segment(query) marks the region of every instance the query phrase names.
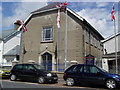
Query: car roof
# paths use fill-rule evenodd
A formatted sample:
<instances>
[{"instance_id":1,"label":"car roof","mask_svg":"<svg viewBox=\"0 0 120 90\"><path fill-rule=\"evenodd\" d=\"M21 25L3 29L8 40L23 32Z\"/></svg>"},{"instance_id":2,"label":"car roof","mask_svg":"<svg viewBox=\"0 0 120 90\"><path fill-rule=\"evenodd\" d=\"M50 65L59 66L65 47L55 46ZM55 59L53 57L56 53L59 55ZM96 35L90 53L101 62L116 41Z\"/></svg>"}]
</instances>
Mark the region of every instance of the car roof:
<instances>
[{"instance_id":1,"label":"car roof","mask_svg":"<svg viewBox=\"0 0 120 90\"><path fill-rule=\"evenodd\" d=\"M15 64L18 65L37 65L39 64L34 64L25 63L21 64Z\"/></svg>"},{"instance_id":2,"label":"car roof","mask_svg":"<svg viewBox=\"0 0 120 90\"><path fill-rule=\"evenodd\" d=\"M96 65L84 64L78 64L76 65L85 66L94 66Z\"/></svg>"}]
</instances>

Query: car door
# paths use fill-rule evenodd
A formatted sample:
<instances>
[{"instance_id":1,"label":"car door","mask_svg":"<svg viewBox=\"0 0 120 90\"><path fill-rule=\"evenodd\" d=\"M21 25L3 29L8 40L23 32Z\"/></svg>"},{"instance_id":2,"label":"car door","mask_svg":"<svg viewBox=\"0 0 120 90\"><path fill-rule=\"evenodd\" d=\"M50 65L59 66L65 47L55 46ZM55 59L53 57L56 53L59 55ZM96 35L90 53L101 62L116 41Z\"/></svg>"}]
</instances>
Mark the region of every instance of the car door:
<instances>
[{"instance_id":1,"label":"car door","mask_svg":"<svg viewBox=\"0 0 120 90\"><path fill-rule=\"evenodd\" d=\"M13 71L11 72L14 74L19 78L24 78L23 71L24 67L23 69L23 65L19 64L15 66Z\"/></svg>"},{"instance_id":2,"label":"car door","mask_svg":"<svg viewBox=\"0 0 120 90\"><path fill-rule=\"evenodd\" d=\"M29 80L31 80L35 79L35 78L37 75L36 70L32 64L30 65L25 65L24 73L24 77Z\"/></svg>"},{"instance_id":3,"label":"car door","mask_svg":"<svg viewBox=\"0 0 120 90\"><path fill-rule=\"evenodd\" d=\"M103 82L102 76L103 77L101 73L100 75L100 72L98 68L92 65L90 65L86 66L88 65L84 66L84 79L85 83L90 84L102 84Z\"/></svg>"},{"instance_id":4,"label":"car door","mask_svg":"<svg viewBox=\"0 0 120 90\"><path fill-rule=\"evenodd\" d=\"M95 66L90 66L90 77L91 83L98 84L104 84L104 81L106 76L102 73L100 69L99 69Z\"/></svg>"},{"instance_id":5,"label":"car door","mask_svg":"<svg viewBox=\"0 0 120 90\"><path fill-rule=\"evenodd\" d=\"M67 72L67 77L73 78L75 81L76 82L78 83L81 82L82 78L82 69L83 71L82 66L76 65L74 66L72 66Z\"/></svg>"},{"instance_id":6,"label":"car door","mask_svg":"<svg viewBox=\"0 0 120 90\"><path fill-rule=\"evenodd\" d=\"M75 78L76 82L80 83L84 83L83 80L84 82L83 77L83 65L79 65L75 67L74 70L75 74Z\"/></svg>"}]
</instances>

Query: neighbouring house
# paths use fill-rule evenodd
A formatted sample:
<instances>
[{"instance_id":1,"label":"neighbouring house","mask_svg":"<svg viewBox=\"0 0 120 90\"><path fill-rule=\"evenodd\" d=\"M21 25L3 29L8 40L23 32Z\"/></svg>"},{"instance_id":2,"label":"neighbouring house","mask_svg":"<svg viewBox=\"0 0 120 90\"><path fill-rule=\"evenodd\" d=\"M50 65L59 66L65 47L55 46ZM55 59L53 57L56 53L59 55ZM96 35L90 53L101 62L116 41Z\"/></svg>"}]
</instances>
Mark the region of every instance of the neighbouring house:
<instances>
[{"instance_id":1,"label":"neighbouring house","mask_svg":"<svg viewBox=\"0 0 120 90\"><path fill-rule=\"evenodd\" d=\"M65 8L65 10L61 9L60 10L60 30L58 30L57 24L57 20L58 8L56 8L56 5L58 5L61 3L53 3L46 6L35 11L31 12L30 16L25 20L26 28L27 26L27 31L23 33L22 38L22 47L20 59L20 63L27 63L31 61L42 65L48 70L60 71L64 70L65 68L74 63L78 63L82 64L84 63L91 64L95 64L102 67L103 44L102 46L101 40L103 40L104 39L100 33L83 18L77 14L69 8ZM66 9L67 11L67 16L66 13ZM67 24L67 28L66 26Z\"/></svg>"},{"instance_id":2,"label":"neighbouring house","mask_svg":"<svg viewBox=\"0 0 120 90\"><path fill-rule=\"evenodd\" d=\"M2 37L2 33L0 31L0 67L2 64L2 59L3 47L3 42Z\"/></svg>"},{"instance_id":3,"label":"neighbouring house","mask_svg":"<svg viewBox=\"0 0 120 90\"><path fill-rule=\"evenodd\" d=\"M2 32L2 36L0 40L0 65L3 67L11 67L12 65L12 61L19 61L20 49L20 38L21 34L20 31L14 30L3 30Z\"/></svg>"},{"instance_id":4,"label":"neighbouring house","mask_svg":"<svg viewBox=\"0 0 120 90\"><path fill-rule=\"evenodd\" d=\"M104 40L103 41L104 49L104 53L102 63L103 68L108 71L112 73L116 73L116 61L115 46L115 38L116 36L116 44L117 58L118 73L120 73L120 46L119 48L120 44L120 32L119 32L115 35L117 36L114 35L109 37Z\"/></svg>"}]
</instances>

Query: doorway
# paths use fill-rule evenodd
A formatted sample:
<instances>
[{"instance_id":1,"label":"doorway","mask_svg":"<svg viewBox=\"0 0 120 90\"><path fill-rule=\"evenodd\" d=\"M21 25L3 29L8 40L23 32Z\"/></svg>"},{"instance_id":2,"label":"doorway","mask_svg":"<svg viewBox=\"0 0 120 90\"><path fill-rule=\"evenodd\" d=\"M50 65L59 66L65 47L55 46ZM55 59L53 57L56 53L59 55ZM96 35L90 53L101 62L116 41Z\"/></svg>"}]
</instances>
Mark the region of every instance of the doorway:
<instances>
[{"instance_id":1,"label":"doorway","mask_svg":"<svg viewBox=\"0 0 120 90\"><path fill-rule=\"evenodd\" d=\"M43 54L42 57L42 64L45 69L49 71L52 71L52 55L49 53L47 52Z\"/></svg>"}]
</instances>

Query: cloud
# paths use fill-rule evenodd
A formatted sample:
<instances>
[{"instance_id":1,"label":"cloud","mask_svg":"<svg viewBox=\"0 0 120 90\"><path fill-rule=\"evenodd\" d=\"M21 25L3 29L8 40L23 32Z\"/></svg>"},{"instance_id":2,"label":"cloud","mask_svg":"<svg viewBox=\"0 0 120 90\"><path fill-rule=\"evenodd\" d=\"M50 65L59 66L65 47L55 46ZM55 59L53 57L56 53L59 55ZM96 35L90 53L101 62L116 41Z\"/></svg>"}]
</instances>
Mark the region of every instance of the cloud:
<instances>
[{"instance_id":1,"label":"cloud","mask_svg":"<svg viewBox=\"0 0 120 90\"><path fill-rule=\"evenodd\" d=\"M96 6L99 7L103 7L108 5L108 3L107 2L99 3L101 2L96 2Z\"/></svg>"},{"instance_id":2,"label":"cloud","mask_svg":"<svg viewBox=\"0 0 120 90\"><path fill-rule=\"evenodd\" d=\"M16 5L16 3L12 5L14 6L12 7L16 8L13 10L13 15L12 16L4 17L2 23L3 21L3 27L5 27L9 29L10 29L10 28L14 23L17 19L21 19L24 20L28 17L31 12L40 8L46 5L46 2L32 2L33 1L31 0L31 2L26 2L22 2Z\"/></svg>"},{"instance_id":3,"label":"cloud","mask_svg":"<svg viewBox=\"0 0 120 90\"><path fill-rule=\"evenodd\" d=\"M1 0L1 2L45 2L49 0L47 0Z\"/></svg>"},{"instance_id":4,"label":"cloud","mask_svg":"<svg viewBox=\"0 0 120 90\"><path fill-rule=\"evenodd\" d=\"M80 10L82 11L77 12L78 14L84 18L97 30L99 31L97 32L100 32L105 38L113 34L113 22L110 21L111 17L110 19L111 16L109 12L104 8L98 8L90 9L92 8L89 8L85 9Z\"/></svg>"}]
</instances>

